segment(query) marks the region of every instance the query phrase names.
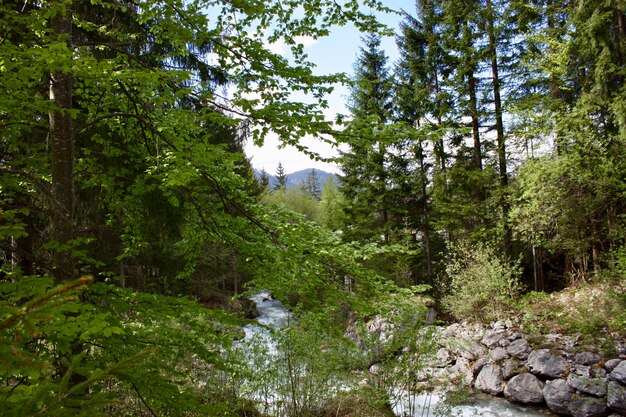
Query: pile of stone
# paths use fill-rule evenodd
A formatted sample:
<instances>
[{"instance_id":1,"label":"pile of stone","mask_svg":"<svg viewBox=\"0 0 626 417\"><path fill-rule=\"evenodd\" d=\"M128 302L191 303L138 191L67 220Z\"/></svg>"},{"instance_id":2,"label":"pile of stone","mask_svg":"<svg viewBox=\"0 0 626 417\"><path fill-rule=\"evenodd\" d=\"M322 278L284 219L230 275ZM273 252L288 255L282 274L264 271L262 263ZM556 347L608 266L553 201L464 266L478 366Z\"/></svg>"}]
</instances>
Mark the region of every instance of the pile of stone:
<instances>
[{"instance_id":1,"label":"pile of stone","mask_svg":"<svg viewBox=\"0 0 626 417\"><path fill-rule=\"evenodd\" d=\"M439 350L426 361L426 366L422 372L425 379L435 376L471 386L491 395L502 396L513 402L546 407L558 414L578 417L613 416L626 416L626 360L623 351L620 358L605 360L597 353L581 350L575 338L555 334L547 335L541 347L534 348L524 336L509 323L497 322L486 328L475 324L459 323L437 330L434 335Z\"/></svg>"}]
</instances>

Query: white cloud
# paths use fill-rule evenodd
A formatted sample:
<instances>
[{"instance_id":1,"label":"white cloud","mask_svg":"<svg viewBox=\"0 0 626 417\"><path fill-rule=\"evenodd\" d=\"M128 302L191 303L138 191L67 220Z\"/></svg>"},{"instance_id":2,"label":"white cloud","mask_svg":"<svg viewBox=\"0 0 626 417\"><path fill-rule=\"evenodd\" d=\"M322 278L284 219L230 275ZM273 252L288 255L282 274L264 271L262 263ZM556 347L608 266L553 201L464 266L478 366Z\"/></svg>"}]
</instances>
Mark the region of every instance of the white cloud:
<instances>
[{"instance_id":1,"label":"white cloud","mask_svg":"<svg viewBox=\"0 0 626 417\"><path fill-rule=\"evenodd\" d=\"M308 168L313 168L335 173L339 171L338 164L315 161L291 146L280 148L280 142L275 134L271 133L266 138L262 147L258 147L250 141L245 147L245 153L249 157L254 168L261 169L265 169L268 173L275 174L279 161L283 166L287 174ZM301 144L308 147L311 151L317 152L321 157L333 157L338 155L337 150L330 145L322 142L308 135L300 141Z\"/></svg>"},{"instance_id":2,"label":"white cloud","mask_svg":"<svg viewBox=\"0 0 626 417\"><path fill-rule=\"evenodd\" d=\"M301 44L306 48L310 47L319 43L319 40L314 38L310 36L297 36L293 39L298 43Z\"/></svg>"},{"instance_id":3,"label":"white cloud","mask_svg":"<svg viewBox=\"0 0 626 417\"><path fill-rule=\"evenodd\" d=\"M272 43L267 42L266 41L264 46L270 51L278 55L284 55L286 52L286 44L282 38Z\"/></svg>"},{"instance_id":4,"label":"white cloud","mask_svg":"<svg viewBox=\"0 0 626 417\"><path fill-rule=\"evenodd\" d=\"M276 54L284 56L288 53L288 48L286 42L281 38L274 42L270 43L266 41L264 45L267 49ZM319 43L319 40L314 38L310 36L295 36L294 39L296 43L301 44L306 48L311 47Z\"/></svg>"}]
</instances>

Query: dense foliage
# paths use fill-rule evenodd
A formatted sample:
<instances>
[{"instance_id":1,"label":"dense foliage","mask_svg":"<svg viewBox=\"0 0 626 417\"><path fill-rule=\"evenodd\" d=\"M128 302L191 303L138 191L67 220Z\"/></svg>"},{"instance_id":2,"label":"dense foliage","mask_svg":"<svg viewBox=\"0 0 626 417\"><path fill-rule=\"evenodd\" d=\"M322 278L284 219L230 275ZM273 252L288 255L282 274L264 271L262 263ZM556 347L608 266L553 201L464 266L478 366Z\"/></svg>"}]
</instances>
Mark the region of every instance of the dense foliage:
<instances>
[{"instance_id":1,"label":"dense foliage","mask_svg":"<svg viewBox=\"0 0 626 417\"><path fill-rule=\"evenodd\" d=\"M402 58L391 64L381 46L382 27L362 9L384 10L379 0L241 1L204 0L88 1L59 0L8 2L0 3L0 411L9 415L244 415L255 410L236 390L243 360L231 355L242 320L223 310L241 310L230 298L252 288L267 288L301 314L303 327L284 334L285 354L303 366L319 369L289 387L294 398L287 411L296 416L322 406L311 401L319 387L332 391L330 374L352 365L331 354L347 349L336 336L353 311L400 313L418 284L428 284L445 294L444 303L454 315L494 318L511 307L519 282L538 292L578 282L623 280L626 179L625 6L619 2L508 2L500 0L417 1L415 13L404 12L397 39ZM314 157L299 141L306 135L334 135L343 150L341 184L320 184L313 174L297 189L285 189L286 175L281 166L277 188L271 191L266 172L258 182L242 150L245 139L261 143L269 132ZM332 26L350 23L367 32L352 77L316 74L304 51L302 38L327 36ZM349 117L324 119L325 96L336 82L350 82ZM307 360L307 344L323 342L333 348ZM276 41L289 46L289 59L270 50ZM617 313L610 326L624 325L624 313ZM306 95L306 102L292 101L293 92ZM624 294L616 294L614 305L624 306Z\"/></svg>"},{"instance_id":2,"label":"dense foliage","mask_svg":"<svg viewBox=\"0 0 626 417\"><path fill-rule=\"evenodd\" d=\"M324 95L343 75L314 75L300 38L326 36L331 26L352 23L359 27L378 28L373 18L360 12L361 5L381 9L378 1L310 1L303 9L298 2L213 1L52 1L3 2L0 6L0 271L1 412L10 415L235 415L240 405L219 382L223 375L236 372L233 361L222 353L240 333L232 329L238 322L219 310L233 305L227 299L253 285L251 281L294 299L294 304L312 311L339 311L344 307L369 308L363 299L386 289L382 281L358 262L365 255L312 224L285 211L256 203L265 186L257 184L241 148L245 139L260 142L272 130L283 142L297 145L302 135L330 131L333 122L323 120ZM269 45L281 41L290 48L290 60L270 51ZM289 100L295 90L308 94L313 105ZM345 277L359 293L346 290Z\"/></svg>"},{"instance_id":3,"label":"dense foliage","mask_svg":"<svg viewBox=\"0 0 626 417\"><path fill-rule=\"evenodd\" d=\"M375 268L398 280L408 268L411 282L436 284L454 279L448 272L457 265L448 247L500 247L494 261L510 264L520 258L524 288L537 291L561 289L576 282L588 282L603 276L620 276L616 271L624 241L626 156L624 99L624 55L626 51L625 10L622 4L589 1L582 3L546 2L469 1L417 1L415 12L405 12L397 37L400 58L391 69L375 35L365 38L352 83L351 116L344 140L351 148L341 159L346 217L343 228L351 240L406 243L415 253L396 271L388 271L388 260ZM483 251L477 248L474 256L481 259ZM392 78L393 88L386 87Z\"/></svg>"}]
</instances>

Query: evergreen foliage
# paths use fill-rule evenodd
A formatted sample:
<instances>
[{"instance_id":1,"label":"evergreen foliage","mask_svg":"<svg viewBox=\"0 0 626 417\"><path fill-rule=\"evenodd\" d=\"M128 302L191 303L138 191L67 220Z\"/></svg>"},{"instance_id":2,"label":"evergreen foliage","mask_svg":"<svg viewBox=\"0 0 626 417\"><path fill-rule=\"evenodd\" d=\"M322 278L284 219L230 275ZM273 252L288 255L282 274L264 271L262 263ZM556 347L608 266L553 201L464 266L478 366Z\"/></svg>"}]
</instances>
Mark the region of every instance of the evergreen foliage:
<instances>
[{"instance_id":1,"label":"evergreen foliage","mask_svg":"<svg viewBox=\"0 0 626 417\"><path fill-rule=\"evenodd\" d=\"M290 304L303 326L283 334L284 353L295 360L286 386L293 398L287 409L293 415L323 409L314 390L323 386L329 400L334 374L353 364L337 331L350 314L401 313L417 284L430 283L454 316L489 320L503 317L522 286L539 292L581 282L624 279L626 144L626 11L622 2L508 2L497 0L418 0L414 16L406 12L397 39L402 58L392 67L381 45L382 26L360 8L385 9L378 0L284 2L151 0L134 3L120 1L10 0L0 3L0 353L0 402L7 415L239 415L258 412L236 387L246 369L232 354L242 320L225 311L245 289L264 288ZM277 190L270 190L267 172L257 183L242 146L247 139L260 145L268 134L315 157L299 140L332 132L336 123L324 118L325 94L346 75L317 75L299 38L327 36L333 26L351 23L366 32L350 83L350 120L333 134L345 150L339 160L343 172L339 188L329 179L322 190L314 170L299 189L286 190L286 174L279 163ZM624 326L623 294L615 294L616 313L609 328ZM583 310L577 326L592 331L600 321ZM324 342L333 349L307 359L308 345ZM284 43L290 49L290 59L270 51L273 43ZM290 100L295 92L314 99L307 104ZM414 310L401 321L415 322Z\"/></svg>"},{"instance_id":2,"label":"evergreen foliage","mask_svg":"<svg viewBox=\"0 0 626 417\"><path fill-rule=\"evenodd\" d=\"M484 1L466 2L448 1L417 1L415 14L405 13L397 36L400 58L395 66L392 98L380 100L368 80L387 78L370 76L385 63L384 52L376 50L375 38L366 38L355 68L355 81L350 108L354 117L348 129L351 150L341 157L344 172L342 192L348 200L345 239L365 242L415 236L410 246L417 251L407 264L415 282L435 283L448 245L464 241L501 247L511 261L521 255L524 282L534 290L557 289L563 285L600 276L600 271L613 268L614 250L623 246L624 131L619 102L623 93L624 9L590 2L579 8L561 3L525 5L516 2ZM401 277L401 267L385 273ZM384 157L369 149L385 149ZM382 174L375 174L375 167L384 166ZM373 212L363 207L384 207ZM379 66L371 64L378 56Z\"/></svg>"},{"instance_id":3,"label":"evergreen foliage","mask_svg":"<svg viewBox=\"0 0 626 417\"><path fill-rule=\"evenodd\" d=\"M286 189L287 179L287 175L282 164L282 163L279 162L276 173L277 184L276 182L274 189L277 191L284 190Z\"/></svg>"}]
</instances>

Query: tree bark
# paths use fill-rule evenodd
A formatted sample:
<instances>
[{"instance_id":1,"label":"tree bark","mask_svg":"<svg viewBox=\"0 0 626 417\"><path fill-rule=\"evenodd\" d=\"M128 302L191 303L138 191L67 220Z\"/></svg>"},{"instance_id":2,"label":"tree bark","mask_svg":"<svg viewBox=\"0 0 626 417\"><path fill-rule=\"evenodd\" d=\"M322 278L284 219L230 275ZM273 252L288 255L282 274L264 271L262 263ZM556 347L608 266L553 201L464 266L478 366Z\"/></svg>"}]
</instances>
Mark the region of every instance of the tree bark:
<instances>
[{"instance_id":1,"label":"tree bark","mask_svg":"<svg viewBox=\"0 0 626 417\"><path fill-rule=\"evenodd\" d=\"M433 263L432 248L430 232L429 206L428 199L426 179L427 177L423 151L420 143L420 146L418 158L420 162L420 169L423 176L421 189L424 202L424 208L423 231L424 245L426 253L427 269L427 277L429 283L433 283Z\"/></svg>"},{"instance_id":2,"label":"tree bark","mask_svg":"<svg viewBox=\"0 0 626 417\"><path fill-rule=\"evenodd\" d=\"M73 172L74 166L74 136L70 111L72 107L72 76L70 70L66 68L61 70L55 69L50 75L49 97L56 107L49 112L49 130L51 149L52 203L53 212L51 225L52 233L52 238L59 246L53 255L53 274L55 283L60 283L74 278L74 267L68 246L73 238L74 186ZM68 48L71 44L72 26L72 13L61 1L56 3L57 12L51 19L51 29L54 42L67 42Z\"/></svg>"},{"instance_id":3,"label":"tree bark","mask_svg":"<svg viewBox=\"0 0 626 417\"><path fill-rule=\"evenodd\" d=\"M491 0L487 0L488 18L487 25L487 29L489 41L489 49L491 60L494 104L496 127L500 184L502 193L501 202L501 207L503 219L503 243L505 255L510 259L511 253L512 230L508 222L508 216L510 209L506 196L508 185L507 163L503 121L503 117L499 71L497 48L497 43L495 34L493 8Z\"/></svg>"},{"instance_id":4,"label":"tree bark","mask_svg":"<svg viewBox=\"0 0 626 417\"><path fill-rule=\"evenodd\" d=\"M466 57L468 62L466 62L467 68L466 74L468 82L469 103L472 129L473 145L473 164L475 169L482 171L482 153L479 126L479 118L476 92L477 88L474 68L471 57ZM468 23L464 21L464 36L467 43L467 50L471 51L473 47L471 30ZM481 200L484 200L484 193L481 193Z\"/></svg>"}]
</instances>

